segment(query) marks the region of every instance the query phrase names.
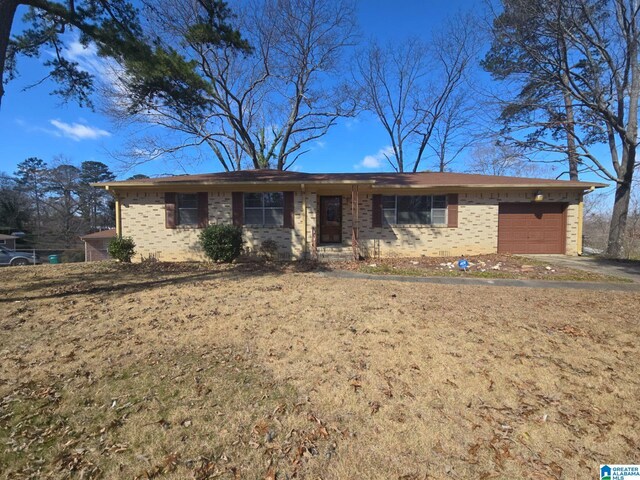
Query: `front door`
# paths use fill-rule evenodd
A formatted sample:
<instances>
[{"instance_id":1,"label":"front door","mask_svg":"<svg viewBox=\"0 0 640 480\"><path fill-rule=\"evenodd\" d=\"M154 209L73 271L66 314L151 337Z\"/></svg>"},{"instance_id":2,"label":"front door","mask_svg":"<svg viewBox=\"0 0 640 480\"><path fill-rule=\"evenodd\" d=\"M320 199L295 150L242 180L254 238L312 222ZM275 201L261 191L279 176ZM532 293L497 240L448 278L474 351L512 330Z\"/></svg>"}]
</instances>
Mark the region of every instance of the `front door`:
<instances>
[{"instance_id":1,"label":"front door","mask_svg":"<svg viewBox=\"0 0 640 480\"><path fill-rule=\"evenodd\" d=\"M320 234L320 243L342 243L342 196L320 196L320 222L319 226Z\"/></svg>"}]
</instances>

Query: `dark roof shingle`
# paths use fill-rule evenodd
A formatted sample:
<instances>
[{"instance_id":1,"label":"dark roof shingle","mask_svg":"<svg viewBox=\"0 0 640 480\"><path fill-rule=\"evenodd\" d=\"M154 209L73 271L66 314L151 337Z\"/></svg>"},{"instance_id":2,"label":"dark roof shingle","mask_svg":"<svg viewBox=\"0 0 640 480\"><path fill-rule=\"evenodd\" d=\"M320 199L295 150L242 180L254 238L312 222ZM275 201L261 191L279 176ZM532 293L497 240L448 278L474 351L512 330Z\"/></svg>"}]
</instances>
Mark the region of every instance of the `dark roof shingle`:
<instances>
[{"instance_id":1,"label":"dark roof shingle","mask_svg":"<svg viewBox=\"0 0 640 480\"><path fill-rule=\"evenodd\" d=\"M109 230L104 230L93 233L87 234L80 237L81 240L92 239L103 239L114 238L116 235L116 230L114 229L107 229Z\"/></svg>"},{"instance_id":2,"label":"dark roof shingle","mask_svg":"<svg viewBox=\"0 0 640 480\"><path fill-rule=\"evenodd\" d=\"M425 187L442 186L558 186L581 188L598 187L606 185L598 183L536 178L501 176L446 172L388 173L308 173L272 170L242 170L242 171L172 176L102 183L100 186L119 187L135 186L196 185L271 183L300 184L363 183L382 187L387 186Z\"/></svg>"}]
</instances>

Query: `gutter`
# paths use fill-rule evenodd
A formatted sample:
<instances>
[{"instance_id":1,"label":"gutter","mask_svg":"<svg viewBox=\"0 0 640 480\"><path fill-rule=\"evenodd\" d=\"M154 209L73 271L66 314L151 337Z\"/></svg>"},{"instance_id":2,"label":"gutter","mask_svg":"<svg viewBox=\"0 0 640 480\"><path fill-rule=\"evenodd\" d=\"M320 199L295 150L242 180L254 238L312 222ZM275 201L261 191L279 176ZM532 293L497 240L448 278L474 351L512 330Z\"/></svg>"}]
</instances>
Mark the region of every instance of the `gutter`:
<instances>
[{"instance_id":1,"label":"gutter","mask_svg":"<svg viewBox=\"0 0 640 480\"><path fill-rule=\"evenodd\" d=\"M376 190L387 189L449 189L466 190L489 189L558 189L565 190L570 189L587 190L592 191L598 188L603 188L608 186L604 184L585 184L580 185L570 184L452 184L430 185L411 185L395 184L391 185L383 184L376 184L371 187Z\"/></svg>"},{"instance_id":2,"label":"gutter","mask_svg":"<svg viewBox=\"0 0 640 480\"><path fill-rule=\"evenodd\" d=\"M438 184L418 185L396 184L380 184L375 181L346 181L314 181L302 183L298 181L276 182L267 181L251 182L185 182L131 183L120 182L110 183L92 183L91 186L107 190L124 189L143 189L175 187L189 187L208 186L238 188L246 186L289 186L294 185L302 187L306 185L334 185L338 186L349 185L361 185L370 186L373 190L390 189L456 189L460 190L495 189L530 189L534 188L555 189L576 189L590 192L598 188L603 188L608 186L600 183L592 184L587 183L573 184L545 184L541 183L519 184Z\"/></svg>"},{"instance_id":3,"label":"gutter","mask_svg":"<svg viewBox=\"0 0 640 480\"><path fill-rule=\"evenodd\" d=\"M235 187L265 185L265 184L274 185L302 185L306 184L321 185L373 185L376 181L365 181L351 180L333 181L327 180L307 182L303 183L299 181L276 181L262 180L264 181L242 182L207 182L200 181L182 182L153 182L127 183L126 181L109 183L90 183L91 186L108 190L114 188L133 188L179 186L216 186Z\"/></svg>"}]
</instances>

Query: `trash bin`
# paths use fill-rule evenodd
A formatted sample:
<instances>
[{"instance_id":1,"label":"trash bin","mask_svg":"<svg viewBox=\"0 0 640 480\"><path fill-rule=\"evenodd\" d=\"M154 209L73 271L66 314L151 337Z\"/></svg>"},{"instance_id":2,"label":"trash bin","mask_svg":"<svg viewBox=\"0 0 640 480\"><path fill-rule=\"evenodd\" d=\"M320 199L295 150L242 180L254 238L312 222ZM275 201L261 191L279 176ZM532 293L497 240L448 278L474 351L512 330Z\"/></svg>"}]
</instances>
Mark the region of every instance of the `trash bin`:
<instances>
[{"instance_id":1,"label":"trash bin","mask_svg":"<svg viewBox=\"0 0 640 480\"><path fill-rule=\"evenodd\" d=\"M57 255L49 255L48 258L50 264L58 264L60 263L59 256Z\"/></svg>"}]
</instances>

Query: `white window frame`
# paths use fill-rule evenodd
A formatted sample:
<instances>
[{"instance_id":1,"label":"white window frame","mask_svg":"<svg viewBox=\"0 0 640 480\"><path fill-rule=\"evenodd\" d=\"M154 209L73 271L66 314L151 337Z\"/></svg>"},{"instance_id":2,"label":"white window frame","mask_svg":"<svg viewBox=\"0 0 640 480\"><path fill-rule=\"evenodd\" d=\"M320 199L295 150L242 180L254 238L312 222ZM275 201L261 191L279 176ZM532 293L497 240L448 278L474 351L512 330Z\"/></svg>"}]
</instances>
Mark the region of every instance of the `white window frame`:
<instances>
[{"instance_id":1,"label":"white window frame","mask_svg":"<svg viewBox=\"0 0 640 480\"><path fill-rule=\"evenodd\" d=\"M446 226L448 221L448 200L447 195L383 195L381 199L382 216L383 224L388 226L391 225L405 226L409 225L430 226ZM398 197L431 197L430 223L398 223ZM444 222L440 223L433 223L434 211L444 211ZM445 208L434 208L434 199L437 197L443 197L445 201ZM394 197L394 209L384 207L385 199L390 197ZM387 222L387 218L385 212L393 211L394 222L392 223Z\"/></svg>"},{"instance_id":2,"label":"white window frame","mask_svg":"<svg viewBox=\"0 0 640 480\"><path fill-rule=\"evenodd\" d=\"M284 227L284 192L245 192L243 195L243 224L249 226L272 227ZM275 193L278 194L282 197L282 207L269 207L265 206L265 195L271 195ZM278 224L268 224L265 222L267 210L280 211L282 212L282 221ZM253 210L255 211L260 210L262 213L262 223L249 223L245 220L247 219L246 210ZM262 205L258 207L246 207L246 194L257 194L261 195L261 201Z\"/></svg>"}]
</instances>

